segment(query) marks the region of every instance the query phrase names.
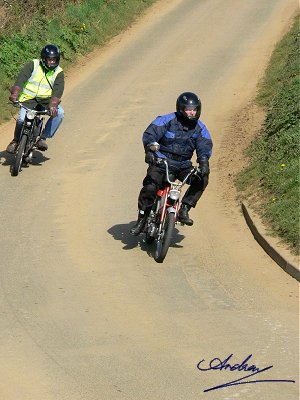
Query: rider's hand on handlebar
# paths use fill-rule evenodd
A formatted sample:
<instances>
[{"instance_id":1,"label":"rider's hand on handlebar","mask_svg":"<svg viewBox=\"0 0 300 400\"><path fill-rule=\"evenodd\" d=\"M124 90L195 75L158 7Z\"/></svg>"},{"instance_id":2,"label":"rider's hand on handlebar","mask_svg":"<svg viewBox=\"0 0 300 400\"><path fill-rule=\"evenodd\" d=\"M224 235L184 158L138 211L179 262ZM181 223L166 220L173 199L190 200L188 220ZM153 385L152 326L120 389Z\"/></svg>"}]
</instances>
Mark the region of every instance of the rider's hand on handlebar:
<instances>
[{"instance_id":1,"label":"rider's hand on handlebar","mask_svg":"<svg viewBox=\"0 0 300 400\"><path fill-rule=\"evenodd\" d=\"M53 117L57 116L58 112L58 111L57 107L49 107L49 114L52 118Z\"/></svg>"},{"instance_id":2,"label":"rider's hand on handlebar","mask_svg":"<svg viewBox=\"0 0 300 400\"><path fill-rule=\"evenodd\" d=\"M22 89L22 88L18 86L15 86L11 87L10 91L11 93L9 97L9 100L14 103L17 102L19 95Z\"/></svg>"},{"instance_id":3,"label":"rider's hand on handlebar","mask_svg":"<svg viewBox=\"0 0 300 400\"><path fill-rule=\"evenodd\" d=\"M49 104L49 113L51 117L53 117L57 116L58 112L58 106L60 102L60 99L56 97L52 97L52 98Z\"/></svg>"},{"instance_id":4,"label":"rider's hand on handlebar","mask_svg":"<svg viewBox=\"0 0 300 400\"><path fill-rule=\"evenodd\" d=\"M196 175L200 176L198 177L208 176L210 172L209 166L209 162L207 158L204 158L199 160L199 164L196 170Z\"/></svg>"},{"instance_id":5,"label":"rider's hand on handlebar","mask_svg":"<svg viewBox=\"0 0 300 400\"><path fill-rule=\"evenodd\" d=\"M166 161L166 159L160 158L156 158L156 165L159 166L165 165L164 161Z\"/></svg>"},{"instance_id":6,"label":"rider's hand on handlebar","mask_svg":"<svg viewBox=\"0 0 300 400\"><path fill-rule=\"evenodd\" d=\"M156 161L157 159L155 155L152 151L147 151L145 154L145 162L150 165L152 165L156 164Z\"/></svg>"}]
</instances>

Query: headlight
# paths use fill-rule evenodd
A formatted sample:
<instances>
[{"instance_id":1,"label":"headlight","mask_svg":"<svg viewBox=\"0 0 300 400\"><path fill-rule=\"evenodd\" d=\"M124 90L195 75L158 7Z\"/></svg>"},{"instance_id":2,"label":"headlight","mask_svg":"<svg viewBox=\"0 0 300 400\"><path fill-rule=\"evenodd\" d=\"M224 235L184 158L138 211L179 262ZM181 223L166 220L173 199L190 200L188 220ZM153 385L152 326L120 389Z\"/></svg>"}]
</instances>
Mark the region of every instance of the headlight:
<instances>
[{"instance_id":1,"label":"headlight","mask_svg":"<svg viewBox=\"0 0 300 400\"><path fill-rule=\"evenodd\" d=\"M31 111L28 110L26 114L26 116L29 120L33 120L35 116L35 113Z\"/></svg>"},{"instance_id":2,"label":"headlight","mask_svg":"<svg viewBox=\"0 0 300 400\"><path fill-rule=\"evenodd\" d=\"M180 196L180 192L179 191L175 189L171 189L169 192L169 196L172 200L176 201L178 200Z\"/></svg>"}]
</instances>

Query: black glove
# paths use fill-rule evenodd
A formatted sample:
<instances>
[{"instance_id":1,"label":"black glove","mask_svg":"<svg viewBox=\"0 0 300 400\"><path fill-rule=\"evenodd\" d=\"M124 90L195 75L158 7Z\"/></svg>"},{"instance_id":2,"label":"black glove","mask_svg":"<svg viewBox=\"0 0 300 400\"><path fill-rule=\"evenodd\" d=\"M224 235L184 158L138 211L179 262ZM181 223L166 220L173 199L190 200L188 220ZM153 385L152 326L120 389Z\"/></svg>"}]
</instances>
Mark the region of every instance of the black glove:
<instances>
[{"instance_id":1,"label":"black glove","mask_svg":"<svg viewBox=\"0 0 300 400\"><path fill-rule=\"evenodd\" d=\"M210 172L209 166L209 162L207 158L206 157L199 160L198 161L199 164L196 171L196 175L200 176L198 177L208 176Z\"/></svg>"},{"instance_id":2,"label":"black glove","mask_svg":"<svg viewBox=\"0 0 300 400\"><path fill-rule=\"evenodd\" d=\"M150 165L156 164L156 159L157 159L155 155L152 151L147 151L145 154L145 162Z\"/></svg>"}]
</instances>

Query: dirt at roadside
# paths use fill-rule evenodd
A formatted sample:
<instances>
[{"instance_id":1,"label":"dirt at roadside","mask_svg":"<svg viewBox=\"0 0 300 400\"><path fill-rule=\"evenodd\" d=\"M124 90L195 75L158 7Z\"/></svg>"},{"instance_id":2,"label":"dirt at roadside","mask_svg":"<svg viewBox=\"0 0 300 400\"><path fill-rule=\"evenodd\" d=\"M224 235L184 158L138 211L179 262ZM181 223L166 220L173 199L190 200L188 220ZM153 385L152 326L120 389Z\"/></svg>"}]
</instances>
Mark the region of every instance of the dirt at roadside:
<instances>
[{"instance_id":1,"label":"dirt at roadside","mask_svg":"<svg viewBox=\"0 0 300 400\"><path fill-rule=\"evenodd\" d=\"M235 183L236 178L239 172L243 170L249 163L249 158L246 153L246 151L254 139L259 135L261 127L265 117L265 113L263 109L256 104L254 100L251 100L247 105L238 111L234 117L230 120L229 128L225 130L221 145L220 157L218 161L217 167L222 179L222 183L221 188L224 201L229 206L231 205L235 207L240 205L241 198L242 194L238 192Z\"/></svg>"},{"instance_id":2,"label":"dirt at roadside","mask_svg":"<svg viewBox=\"0 0 300 400\"><path fill-rule=\"evenodd\" d=\"M242 170L248 166L250 160L246 152L253 141L259 134L266 115L264 109L258 106L253 98L245 107L241 108L231 120L228 129L225 130L221 145L221 155L217 163L217 167L220 175L220 184L222 200L228 209L241 209L241 202L246 202L248 208L250 208L252 217L255 224L263 229L266 240L274 246L282 255L284 254L288 262L293 262L295 266L299 262L294 250L279 237L274 232L271 225L261 216L263 208L262 196L260 187L254 187L251 195L238 191L235 183L237 176Z\"/></svg>"}]
</instances>

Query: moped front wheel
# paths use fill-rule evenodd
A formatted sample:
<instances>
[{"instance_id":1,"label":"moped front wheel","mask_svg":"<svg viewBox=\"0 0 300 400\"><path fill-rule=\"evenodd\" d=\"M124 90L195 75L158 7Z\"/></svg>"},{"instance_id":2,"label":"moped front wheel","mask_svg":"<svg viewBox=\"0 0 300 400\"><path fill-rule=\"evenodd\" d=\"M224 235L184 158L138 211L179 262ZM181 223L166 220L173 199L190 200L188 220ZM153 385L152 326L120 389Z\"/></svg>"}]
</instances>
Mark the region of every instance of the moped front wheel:
<instances>
[{"instance_id":1,"label":"moped front wheel","mask_svg":"<svg viewBox=\"0 0 300 400\"><path fill-rule=\"evenodd\" d=\"M25 151L26 144L27 140L27 136L25 135L24 134L21 138L17 151L15 161L12 167L12 174L13 176L17 176L19 173L21 169L23 158Z\"/></svg>"},{"instance_id":2,"label":"moped front wheel","mask_svg":"<svg viewBox=\"0 0 300 400\"><path fill-rule=\"evenodd\" d=\"M161 263L163 262L167 254L171 241L175 225L175 213L170 212L166 214L161 236L157 239L156 248L154 258L156 262Z\"/></svg>"}]
</instances>

